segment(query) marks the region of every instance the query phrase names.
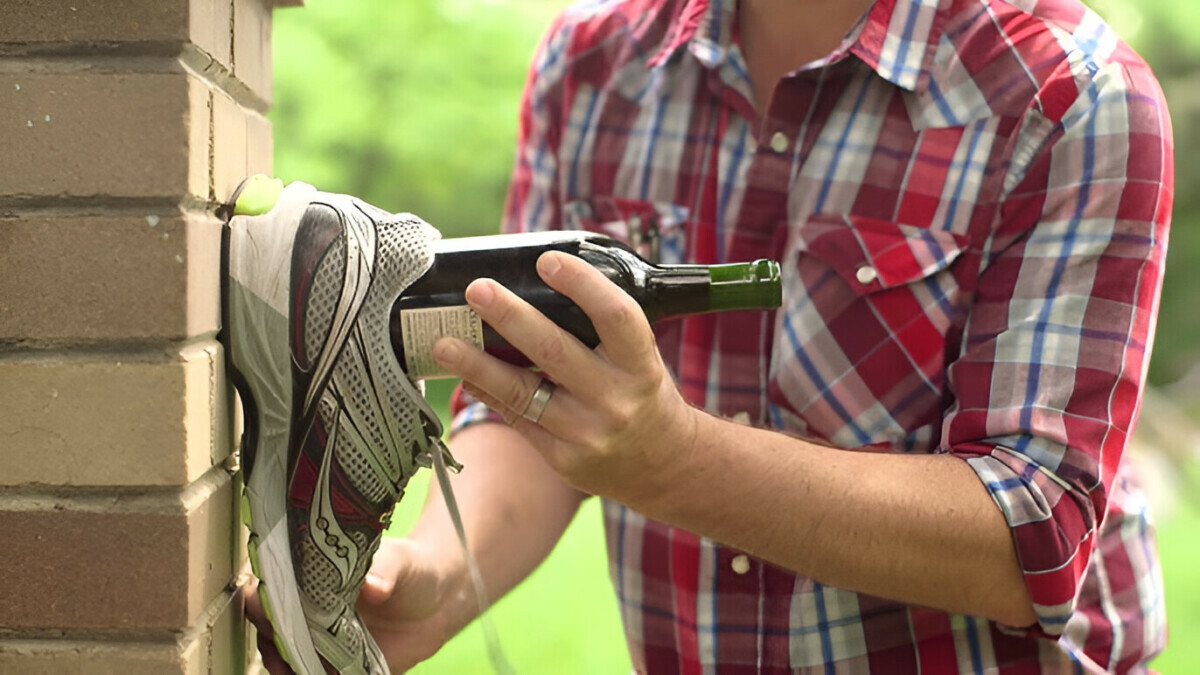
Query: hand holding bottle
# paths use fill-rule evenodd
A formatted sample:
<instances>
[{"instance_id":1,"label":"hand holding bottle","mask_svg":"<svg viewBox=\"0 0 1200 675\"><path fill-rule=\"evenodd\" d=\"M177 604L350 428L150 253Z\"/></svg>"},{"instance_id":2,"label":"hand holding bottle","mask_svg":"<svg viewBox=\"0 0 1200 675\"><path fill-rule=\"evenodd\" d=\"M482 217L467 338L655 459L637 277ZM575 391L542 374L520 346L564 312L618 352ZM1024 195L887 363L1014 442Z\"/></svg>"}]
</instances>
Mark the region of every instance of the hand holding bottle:
<instances>
[{"instance_id":1,"label":"hand holding bottle","mask_svg":"<svg viewBox=\"0 0 1200 675\"><path fill-rule=\"evenodd\" d=\"M661 482L674 466L687 464L682 454L690 446L698 415L704 414L685 402L661 359L649 323L638 304L594 267L575 257L557 252L544 254L536 264L540 277L552 288L572 300L591 320L601 341L593 351L501 285L485 278L471 284L465 298L479 316L542 370L540 374L502 362L461 341L445 338L437 343L433 355L442 367L465 380L467 389L500 413L537 448L548 463L574 488L633 504L661 489ZM521 416L544 377L558 385L537 424Z\"/></svg>"}]
</instances>

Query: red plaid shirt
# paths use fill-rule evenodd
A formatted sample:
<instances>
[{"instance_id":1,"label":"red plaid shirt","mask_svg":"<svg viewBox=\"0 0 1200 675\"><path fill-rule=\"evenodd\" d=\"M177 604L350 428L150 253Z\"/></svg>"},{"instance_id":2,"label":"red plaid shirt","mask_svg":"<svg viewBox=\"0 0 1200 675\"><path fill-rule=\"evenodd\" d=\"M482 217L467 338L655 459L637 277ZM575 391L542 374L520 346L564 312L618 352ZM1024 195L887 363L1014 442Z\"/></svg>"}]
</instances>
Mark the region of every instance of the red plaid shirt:
<instances>
[{"instance_id":1,"label":"red plaid shirt","mask_svg":"<svg viewBox=\"0 0 1200 675\"><path fill-rule=\"evenodd\" d=\"M793 72L780 84L758 130L731 0L616 0L581 3L557 19L538 51L524 98L517 162L506 214L506 229L587 228L622 237L661 262L718 262L773 257L784 263L784 307L776 313L746 312L692 318L659 326L659 345L687 398L715 413L845 448L874 452L950 453L972 466L1009 522L1040 624L1024 631L826 586L608 502L605 509L611 569L636 670L650 672L1054 672L1137 669L1166 642L1161 580L1145 501L1120 461L1136 416L1158 307L1172 194L1172 146L1166 107L1151 71L1098 17L1074 0L879 0L830 56ZM467 408L459 425L479 416Z\"/></svg>"}]
</instances>

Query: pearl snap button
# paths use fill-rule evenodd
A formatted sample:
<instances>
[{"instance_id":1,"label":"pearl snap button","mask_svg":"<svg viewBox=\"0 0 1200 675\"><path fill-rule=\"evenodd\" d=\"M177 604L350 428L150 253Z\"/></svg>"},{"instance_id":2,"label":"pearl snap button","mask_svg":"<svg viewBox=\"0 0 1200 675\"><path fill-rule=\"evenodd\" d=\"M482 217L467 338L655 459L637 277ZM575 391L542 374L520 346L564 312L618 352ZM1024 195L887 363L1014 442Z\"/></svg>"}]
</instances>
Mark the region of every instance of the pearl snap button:
<instances>
[{"instance_id":1,"label":"pearl snap button","mask_svg":"<svg viewBox=\"0 0 1200 675\"><path fill-rule=\"evenodd\" d=\"M771 137L770 146L775 152L783 152L788 148L789 140L785 134L781 132L777 132Z\"/></svg>"},{"instance_id":2,"label":"pearl snap button","mask_svg":"<svg viewBox=\"0 0 1200 675\"><path fill-rule=\"evenodd\" d=\"M877 271L872 266L862 266L856 270L856 279L862 284L866 285L875 281L878 277Z\"/></svg>"},{"instance_id":3,"label":"pearl snap button","mask_svg":"<svg viewBox=\"0 0 1200 675\"><path fill-rule=\"evenodd\" d=\"M751 565L748 557L744 554L740 554L731 559L731 567L734 572L739 575L745 575L750 569Z\"/></svg>"}]
</instances>

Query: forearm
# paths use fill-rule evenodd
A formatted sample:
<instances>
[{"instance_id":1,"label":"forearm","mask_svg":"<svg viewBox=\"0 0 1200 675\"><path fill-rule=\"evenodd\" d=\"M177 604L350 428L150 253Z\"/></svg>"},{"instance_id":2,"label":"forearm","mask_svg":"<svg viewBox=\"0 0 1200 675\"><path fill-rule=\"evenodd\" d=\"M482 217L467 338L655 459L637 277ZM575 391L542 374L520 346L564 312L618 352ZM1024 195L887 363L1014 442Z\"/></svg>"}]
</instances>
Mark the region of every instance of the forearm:
<instances>
[{"instance_id":1,"label":"forearm","mask_svg":"<svg viewBox=\"0 0 1200 675\"><path fill-rule=\"evenodd\" d=\"M468 427L454 437L450 447L464 469L450 479L470 548L478 564L490 599L494 601L512 589L541 563L566 529L585 495L565 485L519 434L503 424L483 423ZM444 574L446 610L453 615L452 623L461 628L479 613L468 569L438 481L432 478L428 500L409 538L437 555Z\"/></svg>"},{"instance_id":2,"label":"forearm","mask_svg":"<svg viewBox=\"0 0 1200 675\"><path fill-rule=\"evenodd\" d=\"M698 533L830 585L919 605L994 619L1010 625L1025 626L1036 621L1006 521L973 471L961 459L942 455L907 455L845 451L812 444L775 432L748 428L699 412L695 437L665 481L663 491L647 493L629 505L646 515Z\"/></svg>"},{"instance_id":3,"label":"forearm","mask_svg":"<svg viewBox=\"0 0 1200 675\"><path fill-rule=\"evenodd\" d=\"M563 335L544 316L492 281L478 280L467 290L466 299L480 316L542 369L541 377L512 367L458 341L444 338L434 350L439 365L465 379L493 409L508 411L515 427L569 484L623 503L649 517L743 550L826 584L915 604L995 619L1011 625L1030 625L1034 617L1007 523L971 468L955 457L852 452L814 445L776 432L750 428L703 413L687 404L667 372L639 307L588 264L563 254L546 254L539 261L539 273L552 288L573 300L595 323L603 348L593 351ZM559 383L552 400L536 423L519 418L544 376Z\"/></svg>"}]
</instances>

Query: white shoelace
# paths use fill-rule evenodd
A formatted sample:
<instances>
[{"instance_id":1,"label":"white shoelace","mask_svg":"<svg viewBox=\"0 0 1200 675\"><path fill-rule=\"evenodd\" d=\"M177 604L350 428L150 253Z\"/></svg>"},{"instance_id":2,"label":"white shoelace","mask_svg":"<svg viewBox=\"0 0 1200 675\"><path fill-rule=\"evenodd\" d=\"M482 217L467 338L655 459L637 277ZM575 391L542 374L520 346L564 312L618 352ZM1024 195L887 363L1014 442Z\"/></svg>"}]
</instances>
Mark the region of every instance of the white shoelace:
<instances>
[{"instance_id":1,"label":"white shoelace","mask_svg":"<svg viewBox=\"0 0 1200 675\"><path fill-rule=\"evenodd\" d=\"M479 606L479 618L491 664L497 675L514 675L515 671L507 659L501 647L497 632L488 612L489 606L488 595L476 560L468 546L460 513L449 479L449 475L441 447L441 443L439 439L431 450L435 472L449 513L464 553Z\"/></svg>"}]
</instances>

